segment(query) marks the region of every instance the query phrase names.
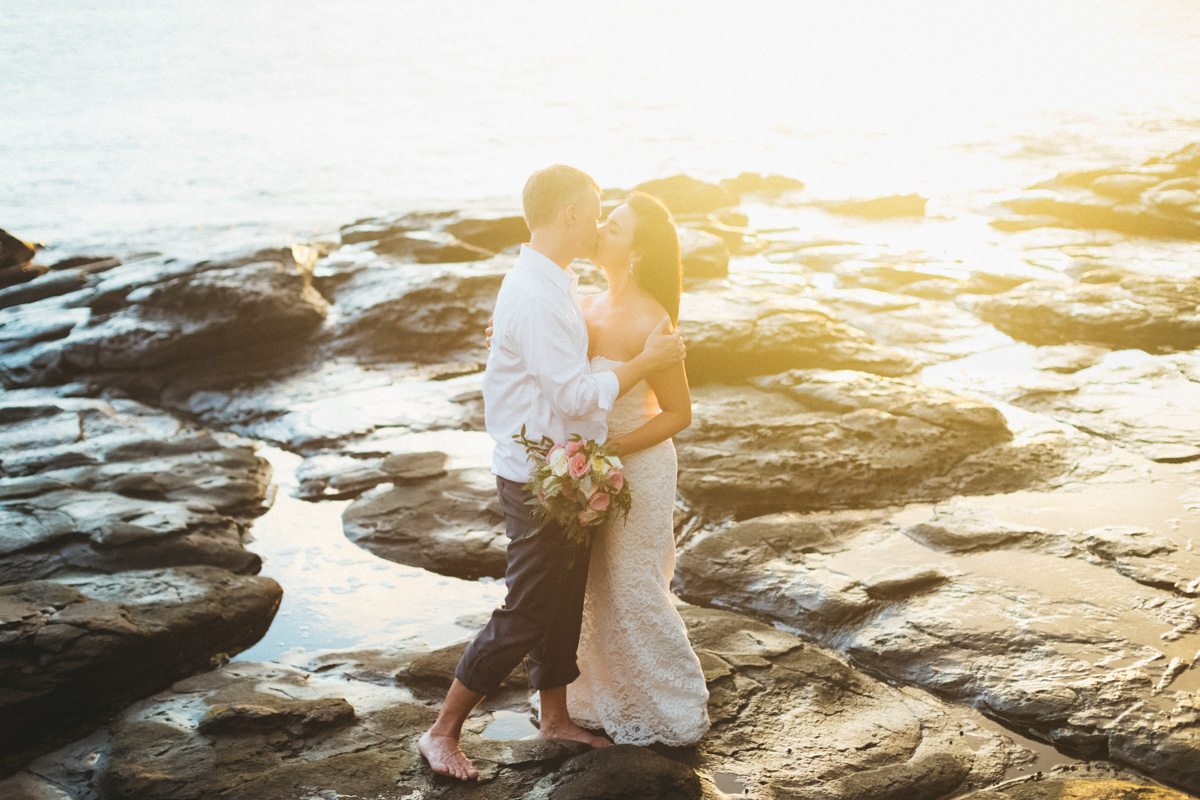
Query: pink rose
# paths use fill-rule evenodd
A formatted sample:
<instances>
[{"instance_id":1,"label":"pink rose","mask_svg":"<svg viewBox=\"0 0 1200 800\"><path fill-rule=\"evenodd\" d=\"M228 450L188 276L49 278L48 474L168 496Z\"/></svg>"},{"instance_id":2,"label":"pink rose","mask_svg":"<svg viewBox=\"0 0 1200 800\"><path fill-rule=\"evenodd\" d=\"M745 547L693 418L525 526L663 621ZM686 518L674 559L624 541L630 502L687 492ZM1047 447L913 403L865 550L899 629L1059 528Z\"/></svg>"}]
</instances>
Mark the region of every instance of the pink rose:
<instances>
[{"instance_id":1,"label":"pink rose","mask_svg":"<svg viewBox=\"0 0 1200 800\"><path fill-rule=\"evenodd\" d=\"M581 441L574 440L567 442L565 446L568 456L574 456L579 451L583 444Z\"/></svg>"},{"instance_id":2,"label":"pink rose","mask_svg":"<svg viewBox=\"0 0 1200 800\"><path fill-rule=\"evenodd\" d=\"M610 501L610 497L607 493L601 492L597 492L590 497L589 506L590 509L598 512L603 512L609 507Z\"/></svg>"},{"instance_id":3,"label":"pink rose","mask_svg":"<svg viewBox=\"0 0 1200 800\"><path fill-rule=\"evenodd\" d=\"M619 470L614 469L609 474L607 479L609 483L616 491L620 491L623 485L624 480L623 477L623 473Z\"/></svg>"},{"instance_id":4,"label":"pink rose","mask_svg":"<svg viewBox=\"0 0 1200 800\"><path fill-rule=\"evenodd\" d=\"M573 478L579 479L587 475L589 468L588 460L583 454L578 452L571 456L568 462L568 474Z\"/></svg>"}]
</instances>

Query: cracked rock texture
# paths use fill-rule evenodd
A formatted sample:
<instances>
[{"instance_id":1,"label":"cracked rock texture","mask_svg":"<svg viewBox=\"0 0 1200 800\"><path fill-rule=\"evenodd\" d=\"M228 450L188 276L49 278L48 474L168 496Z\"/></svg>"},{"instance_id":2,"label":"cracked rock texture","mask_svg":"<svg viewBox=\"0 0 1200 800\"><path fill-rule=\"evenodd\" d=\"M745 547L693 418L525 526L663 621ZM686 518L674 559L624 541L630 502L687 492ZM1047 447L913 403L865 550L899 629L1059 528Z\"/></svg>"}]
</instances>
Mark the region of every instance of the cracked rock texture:
<instances>
[{"instance_id":1,"label":"cracked rock texture","mask_svg":"<svg viewBox=\"0 0 1200 800\"><path fill-rule=\"evenodd\" d=\"M1037 186L1035 190L1005 203L1012 211L1033 217L1029 223L1107 229L1138 235L1200 240L1200 143L1195 143L1165 157L1151 159L1141 165L1062 174Z\"/></svg>"},{"instance_id":2,"label":"cracked rock texture","mask_svg":"<svg viewBox=\"0 0 1200 800\"><path fill-rule=\"evenodd\" d=\"M1103 528L1076 533L1015 526L962 506L934 512L917 524L899 525L888 511L788 513L752 518L698 537L680 556L675 589L683 599L751 613L800 629L847 654L854 663L899 681L967 702L1017 729L1028 729L1068 749L1110 758L1189 791L1200 790L1200 711L1192 673L1176 684L1181 662L1190 664L1200 640L1196 582L1200 561L1191 554L1186 532Z\"/></svg>"},{"instance_id":3,"label":"cracked rock texture","mask_svg":"<svg viewBox=\"0 0 1200 800\"><path fill-rule=\"evenodd\" d=\"M1000 736L965 727L934 698L916 690L894 688L853 670L832 654L765 625L719 610L683 609L712 694L713 731L695 748L617 746L596 751L571 742L490 739L487 728L498 719L529 715L528 688L518 673L468 721L464 744L482 774L478 785L436 778L413 750L414 739L429 725L461 645L429 653L373 650L326 654L298 667L240 662L176 683L171 689L128 708L113 724L101 770L91 780L106 798L200 800L214 796L263 799L318 795L323 791L374 797L586 798L594 800L721 798L713 775L734 775L760 797L933 800L994 784L1020 752ZM28 772L19 779L29 785L38 783Z\"/></svg>"},{"instance_id":4,"label":"cracked rock texture","mask_svg":"<svg viewBox=\"0 0 1200 800\"><path fill-rule=\"evenodd\" d=\"M112 575L14 583L0 587L0 710L9 722L0 733L0 768L7 773L37 753L83 733L109 713L139 697L161 689L182 675L207 668L213 655L237 652L258 640L267 629L283 593L272 579L234 574L219 568L201 566L126 572Z\"/></svg>"},{"instance_id":5,"label":"cracked rock texture","mask_svg":"<svg viewBox=\"0 0 1200 800\"><path fill-rule=\"evenodd\" d=\"M679 487L684 497L716 514L750 516L772 511L875 506L919 500L934 500L961 494L987 494L1047 484L1071 467L1073 443L1057 437L1014 438L1002 415L987 403L922 384L848 371L797 370L755 380L753 386L708 386L695 390L693 425L676 437L680 466Z\"/></svg>"}]
</instances>

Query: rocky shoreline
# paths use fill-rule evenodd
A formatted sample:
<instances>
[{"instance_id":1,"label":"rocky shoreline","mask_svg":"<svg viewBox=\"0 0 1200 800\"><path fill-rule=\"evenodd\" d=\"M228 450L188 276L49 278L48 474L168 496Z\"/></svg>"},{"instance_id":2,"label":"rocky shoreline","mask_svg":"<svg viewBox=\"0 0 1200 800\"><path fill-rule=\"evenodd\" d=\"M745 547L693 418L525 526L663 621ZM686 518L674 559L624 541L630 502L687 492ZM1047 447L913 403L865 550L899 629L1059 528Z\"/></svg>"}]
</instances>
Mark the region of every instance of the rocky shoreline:
<instances>
[{"instance_id":1,"label":"rocky shoreline","mask_svg":"<svg viewBox=\"0 0 1200 800\"><path fill-rule=\"evenodd\" d=\"M992 219L1006 246L1030 255L978 265L836 239L815 240L777 220L819 214L929 228L924 198L812 199L799 181L746 174L716 185L681 176L640 186L665 198L682 225L686 279L681 325L688 339L696 423L680 436L679 557L675 588L712 692L713 731L695 748L579 748L530 738L528 694L519 675L473 719L469 736L486 778L477 788L436 780L411 752L462 644L431 650L415 644L294 654L267 663L229 660L264 637L289 587L264 576L249 531L271 501L271 471L256 442L298 454L297 493L311 504L344 499L343 535L378 557L468 582L503 575L503 534L488 471L420 443L426 433L482 431L482 335L498 285L528 231L513 210L418 213L352 222L332 241L182 263L159 255L127 261L91 255L33 268L38 248L5 240L0 275L0 519L0 707L9 721L0 743L0 795L24 798L388 797L905 798L1181 797L1200 792L1200 493L1195 488L1200 455L1200 266L1179 263L1168 275L1139 269L1072 234L1113 227L1127 248L1200 229L1200 144L1144 165L1055 178L1007 207L1032 217ZM1069 754L1054 773L1010 780L1035 759L1027 740L1046 742ZM956 712L966 706L1005 725L1014 737Z\"/></svg>"}]
</instances>

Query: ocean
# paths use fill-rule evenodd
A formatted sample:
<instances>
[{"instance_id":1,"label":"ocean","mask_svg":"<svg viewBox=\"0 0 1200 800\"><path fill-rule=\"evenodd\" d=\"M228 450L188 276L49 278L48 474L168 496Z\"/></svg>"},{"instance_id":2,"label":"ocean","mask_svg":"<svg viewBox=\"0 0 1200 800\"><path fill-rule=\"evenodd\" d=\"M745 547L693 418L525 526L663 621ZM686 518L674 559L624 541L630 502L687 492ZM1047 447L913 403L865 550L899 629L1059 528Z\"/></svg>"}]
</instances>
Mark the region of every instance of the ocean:
<instances>
[{"instance_id":1,"label":"ocean","mask_svg":"<svg viewBox=\"0 0 1200 800\"><path fill-rule=\"evenodd\" d=\"M526 0L437 2L428 0L214 0L178 5L146 0L0 2L0 227L54 247L43 257L85 251L125 254L149 250L184 256L324 237L356 218L422 209L515 206L528 172L561 161L589 170L604 187L624 187L678 173L716 180L749 170L805 180L812 197L829 199L918 191L949 215L1063 170L1139 162L1200 139L1200 7L1192 0L1016 0L986 3L748 0L742 3L615 1L585 5Z\"/></svg>"}]
</instances>

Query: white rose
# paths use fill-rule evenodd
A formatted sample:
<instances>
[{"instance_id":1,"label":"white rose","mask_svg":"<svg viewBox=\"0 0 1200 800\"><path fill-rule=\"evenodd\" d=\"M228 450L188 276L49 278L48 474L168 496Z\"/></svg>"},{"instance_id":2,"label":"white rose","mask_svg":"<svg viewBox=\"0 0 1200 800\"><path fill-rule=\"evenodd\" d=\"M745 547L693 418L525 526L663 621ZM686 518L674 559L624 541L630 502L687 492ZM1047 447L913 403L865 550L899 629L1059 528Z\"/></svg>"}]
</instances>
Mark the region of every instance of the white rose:
<instances>
[{"instance_id":1,"label":"white rose","mask_svg":"<svg viewBox=\"0 0 1200 800\"><path fill-rule=\"evenodd\" d=\"M558 449L551 458L550 465L552 474L558 477L563 477L567 474L568 457L565 449Z\"/></svg>"}]
</instances>

